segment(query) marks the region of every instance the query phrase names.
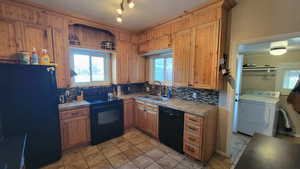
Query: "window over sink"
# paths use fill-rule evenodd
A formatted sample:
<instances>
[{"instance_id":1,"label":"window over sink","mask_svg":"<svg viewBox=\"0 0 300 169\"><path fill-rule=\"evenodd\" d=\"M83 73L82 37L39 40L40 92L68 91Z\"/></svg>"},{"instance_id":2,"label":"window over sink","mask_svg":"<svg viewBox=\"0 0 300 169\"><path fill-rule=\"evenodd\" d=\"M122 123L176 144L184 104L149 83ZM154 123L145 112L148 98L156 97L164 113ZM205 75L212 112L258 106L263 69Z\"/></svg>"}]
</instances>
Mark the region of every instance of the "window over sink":
<instances>
[{"instance_id":1,"label":"window over sink","mask_svg":"<svg viewBox=\"0 0 300 169\"><path fill-rule=\"evenodd\" d=\"M72 77L72 86L81 86L102 85L109 84L111 83L110 72L110 53L98 50L85 49L81 48L70 48L70 57Z\"/></svg>"},{"instance_id":2,"label":"window over sink","mask_svg":"<svg viewBox=\"0 0 300 169\"><path fill-rule=\"evenodd\" d=\"M171 85L173 80L173 62L172 53L171 52L167 53L150 56L150 80L151 82L155 81L159 81L163 83L161 84L167 85Z\"/></svg>"}]
</instances>

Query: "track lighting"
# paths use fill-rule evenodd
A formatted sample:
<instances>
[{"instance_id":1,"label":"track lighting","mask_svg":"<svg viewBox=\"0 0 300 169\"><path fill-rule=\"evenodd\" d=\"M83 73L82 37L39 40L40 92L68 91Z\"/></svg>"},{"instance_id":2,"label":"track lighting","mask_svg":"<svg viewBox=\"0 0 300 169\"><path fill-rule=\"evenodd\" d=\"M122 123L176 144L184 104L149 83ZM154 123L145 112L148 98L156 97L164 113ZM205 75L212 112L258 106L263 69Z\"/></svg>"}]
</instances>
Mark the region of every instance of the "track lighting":
<instances>
[{"instance_id":1,"label":"track lighting","mask_svg":"<svg viewBox=\"0 0 300 169\"><path fill-rule=\"evenodd\" d=\"M122 0L120 4L120 8L116 9L116 11L118 15L116 19L117 22L121 23L122 21L122 15L124 12L124 3L128 2L127 3L129 8L134 8L135 6L135 4L133 0Z\"/></svg>"},{"instance_id":2,"label":"track lighting","mask_svg":"<svg viewBox=\"0 0 300 169\"><path fill-rule=\"evenodd\" d=\"M120 15L116 18L117 22L122 23L122 16Z\"/></svg>"},{"instance_id":3,"label":"track lighting","mask_svg":"<svg viewBox=\"0 0 300 169\"><path fill-rule=\"evenodd\" d=\"M135 6L135 2L134 4L133 0L127 0L127 1L129 8L134 8Z\"/></svg>"}]
</instances>

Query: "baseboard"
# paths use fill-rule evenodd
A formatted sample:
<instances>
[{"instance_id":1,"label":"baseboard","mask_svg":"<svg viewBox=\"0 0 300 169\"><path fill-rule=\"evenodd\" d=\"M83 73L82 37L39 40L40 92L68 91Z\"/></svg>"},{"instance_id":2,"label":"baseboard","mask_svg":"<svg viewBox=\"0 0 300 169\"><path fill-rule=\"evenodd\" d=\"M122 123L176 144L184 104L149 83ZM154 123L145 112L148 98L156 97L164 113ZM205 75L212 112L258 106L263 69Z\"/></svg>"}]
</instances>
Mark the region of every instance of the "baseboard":
<instances>
[{"instance_id":1,"label":"baseboard","mask_svg":"<svg viewBox=\"0 0 300 169\"><path fill-rule=\"evenodd\" d=\"M300 134L292 133L290 132L280 131L277 133L282 134L294 137L300 138Z\"/></svg>"}]
</instances>

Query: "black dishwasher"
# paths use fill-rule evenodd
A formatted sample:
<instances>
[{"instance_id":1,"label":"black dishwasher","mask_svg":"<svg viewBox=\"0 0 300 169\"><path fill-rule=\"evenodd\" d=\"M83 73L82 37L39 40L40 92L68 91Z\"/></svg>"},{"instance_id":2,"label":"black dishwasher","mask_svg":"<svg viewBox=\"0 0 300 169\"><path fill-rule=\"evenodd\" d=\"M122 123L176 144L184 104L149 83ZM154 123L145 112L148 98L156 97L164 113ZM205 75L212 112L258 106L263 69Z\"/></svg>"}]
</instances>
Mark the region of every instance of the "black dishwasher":
<instances>
[{"instance_id":1,"label":"black dishwasher","mask_svg":"<svg viewBox=\"0 0 300 169\"><path fill-rule=\"evenodd\" d=\"M162 143L181 153L183 153L183 140L184 120L184 112L177 110L165 107L164 107L159 106L159 138Z\"/></svg>"}]
</instances>

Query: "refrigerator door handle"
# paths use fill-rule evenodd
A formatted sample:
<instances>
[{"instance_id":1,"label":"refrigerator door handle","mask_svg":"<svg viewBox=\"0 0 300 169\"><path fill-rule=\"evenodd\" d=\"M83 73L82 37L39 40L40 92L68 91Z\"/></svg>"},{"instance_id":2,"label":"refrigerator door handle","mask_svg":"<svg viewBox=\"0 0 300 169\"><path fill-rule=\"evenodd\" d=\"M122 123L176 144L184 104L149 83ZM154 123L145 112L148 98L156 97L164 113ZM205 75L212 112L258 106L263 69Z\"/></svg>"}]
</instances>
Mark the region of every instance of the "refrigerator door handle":
<instances>
[{"instance_id":1,"label":"refrigerator door handle","mask_svg":"<svg viewBox=\"0 0 300 169\"><path fill-rule=\"evenodd\" d=\"M53 67L48 67L47 70L49 72L55 71L55 68Z\"/></svg>"}]
</instances>

